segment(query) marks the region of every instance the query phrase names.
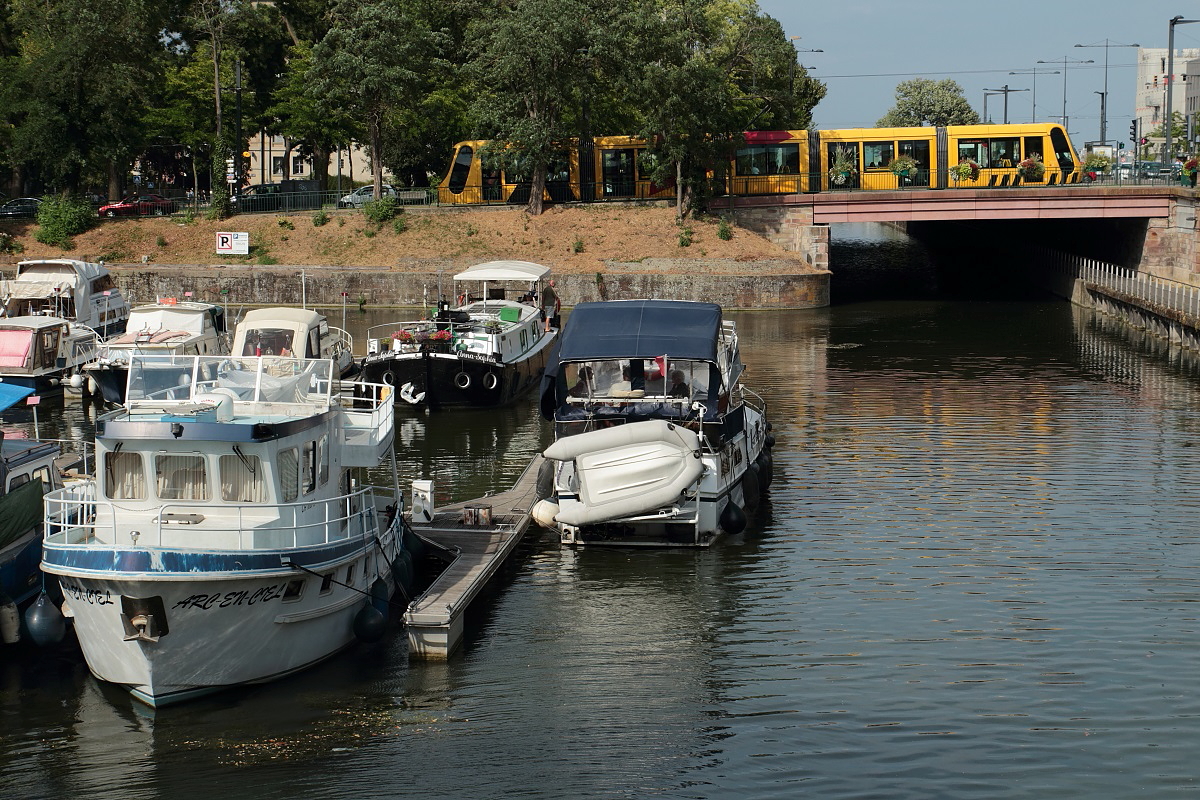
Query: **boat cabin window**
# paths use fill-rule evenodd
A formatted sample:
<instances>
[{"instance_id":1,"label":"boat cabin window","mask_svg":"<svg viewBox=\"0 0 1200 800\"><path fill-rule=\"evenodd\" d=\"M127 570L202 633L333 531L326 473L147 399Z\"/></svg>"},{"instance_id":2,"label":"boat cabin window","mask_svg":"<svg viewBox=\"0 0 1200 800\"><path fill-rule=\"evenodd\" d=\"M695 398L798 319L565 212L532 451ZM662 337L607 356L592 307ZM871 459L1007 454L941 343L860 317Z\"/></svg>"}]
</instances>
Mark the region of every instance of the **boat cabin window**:
<instances>
[{"instance_id":1,"label":"boat cabin window","mask_svg":"<svg viewBox=\"0 0 1200 800\"><path fill-rule=\"evenodd\" d=\"M300 493L307 496L314 490L317 479L317 469L316 440L305 443L302 449L303 462L300 477L301 482Z\"/></svg>"},{"instance_id":2,"label":"boat cabin window","mask_svg":"<svg viewBox=\"0 0 1200 800\"><path fill-rule=\"evenodd\" d=\"M317 441L318 485L323 486L327 484L329 480L330 470L330 455L328 443L328 434L323 434Z\"/></svg>"},{"instance_id":3,"label":"boat cabin window","mask_svg":"<svg viewBox=\"0 0 1200 800\"><path fill-rule=\"evenodd\" d=\"M260 460L257 455L246 455L234 453L222 455L219 460L222 500L235 503L256 503L265 502L268 498Z\"/></svg>"},{"instance_id":4,"label":"boat cabin window","mask_svg":"<svg viewBox=\"0 0 1200 800\"><path fill-rule=\"evenodd\" d=\"M321 336L319 331L315 328L310 330L308 334L307 349L304 358L321 358L322 354L320 346Z\"/></svg>"},{"instance_id":5,"label":"boat cabin window","mask_svg":"<svg viewBox=\"0 0 1200 800\"><path fill-rule=\"evenodd\" d=\"M59 337L60 332L57 328L43 330L41 334L40 351L38 355L38 366L45 367L53 367L57 358Z\"/></svg>"},{"instance_id":6,"label":"boat cabin window","mask_svg":"<svg viewBox=\"0 0 1200 800\"><path fill-rule=\"evenodd\" d=\"M146 499L147 493L145 471L140 453L115 451L104 454L104 484L105 496L109 499Z\"/></svg>"},{"instance_id":7,"label":"boat cabin window","mask_svg":"<svg viewBox=\"0 0 1200 800\"><path fill-rule=\"evenodd\" d=\"M267 356L280 355L287 356L291 355L292 349L293 331L289 329L267 328L249 330L246 335L241 356Z\"/></svg>"},{"instance_id":8,"label":"boat cabin window","mask_svg":"<svg viewBox=\"0 0 1200 800\"><path fill-rule=\"evenodd\" d=\"M297 451L294 447L279 451L277 458L277 464L282 502L287 503L294 502L298 496L299 463Z\"/></svg>"},{"instance_id":9,"label":"boat cabin window","mask_svg":"<svg viewBox=\"0 0 1200 800\"><path fill-rule=\"evenodd\" d=\"M205 459L200 455L158 454L155 458L155 470L156 492L160 500L210 500Z\"/></svg>"},{"instance_id":10,"label":"boat cabin window","mask_svg":"<svg viewBox=\"0 0 1200 800\"><path fill-rule=\"evenodd\" d=\"M40 467L31 473L23 473L12 475L9 481L7 489L9 493L26 484L32 480L36 480L42 483L44 493L52 488L52 479L48 468L44 467Z\"/></svg>"}]
</instances>

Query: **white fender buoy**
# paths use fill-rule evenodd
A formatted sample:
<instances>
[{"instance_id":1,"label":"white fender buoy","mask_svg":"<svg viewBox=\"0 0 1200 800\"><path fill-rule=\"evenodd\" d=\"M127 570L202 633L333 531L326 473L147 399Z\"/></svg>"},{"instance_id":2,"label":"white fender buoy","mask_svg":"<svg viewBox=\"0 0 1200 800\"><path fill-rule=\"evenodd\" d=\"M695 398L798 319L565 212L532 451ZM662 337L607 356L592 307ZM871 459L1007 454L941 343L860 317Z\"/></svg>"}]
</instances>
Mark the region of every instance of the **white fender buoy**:
<instances>
[{"instance_id":1,"label":"white fender buoy","mask_svg":"<svg viewBox=\"0 0 1200 800\"><path fill-rule=\"evenodd\" d=\"M11 598L4 594L0 594L0 640L5 644L14 644L20 640L20 620L17 605Z\"/></svg>"},{"instance_id":2,"label":"white fender buoy","mask_svg":"<svg viewBox=\"0 0 1200 800\"><path fill-rule=\"evenodd\" d=\"M559 505L553 501L548 499L544 499L537 502L533 507L531 511L531 516L537 524L544 528L553 529L555 524L555 519L559 510Z\"/></svg>"},{"instance_id":3,"label":"white fender buoy","mask_svg":"<svg viewBox=\"0 0 1200 800\"><path fill-rule=\"evenodd\" d=\"M84 380L82 374L78 373L73 373L69 379L69 384L70 388L77 390L82 388L84 384Z\"/></svg>"}]
</instances>

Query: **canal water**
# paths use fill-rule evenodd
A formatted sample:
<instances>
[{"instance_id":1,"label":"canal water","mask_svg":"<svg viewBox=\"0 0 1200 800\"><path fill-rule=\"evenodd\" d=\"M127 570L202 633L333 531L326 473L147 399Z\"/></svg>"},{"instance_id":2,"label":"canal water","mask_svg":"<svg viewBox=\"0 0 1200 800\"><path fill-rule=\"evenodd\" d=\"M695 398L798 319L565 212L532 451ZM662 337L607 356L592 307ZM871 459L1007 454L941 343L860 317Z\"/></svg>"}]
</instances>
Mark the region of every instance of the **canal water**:
<instances>
[{"instance_id":1,"label":"canal water","mask_svg":"<svg viewBox=\"0 0 1200 800\"><path fill-rule=\"evenodd\" d=\"M750 385L766 397L777 435L775 482L751 529L704 552L563 549L549 535L534 534L469 621L465 647L448 663L409 662L401 629L286 681L224 693L156 713L92 679L74 649L0 656L0 797L242 798L491 797L600 798L1195 798L1200 780L1200 694L1195 687L1200 649L1200 472L1200 374L1192 360L1061 302L1036 297L989 303L918 297L905 300L851 300L821 311L736 313ZM433 477L441 502L505 488L546 440L547 429L529 405L501 412L404 415L397 446L407 477ZM41 411L42 434L87 435L92 416L70 403L63 412ZM19 415L7 427L32 425Z\"/></svg>"}]
</instances>

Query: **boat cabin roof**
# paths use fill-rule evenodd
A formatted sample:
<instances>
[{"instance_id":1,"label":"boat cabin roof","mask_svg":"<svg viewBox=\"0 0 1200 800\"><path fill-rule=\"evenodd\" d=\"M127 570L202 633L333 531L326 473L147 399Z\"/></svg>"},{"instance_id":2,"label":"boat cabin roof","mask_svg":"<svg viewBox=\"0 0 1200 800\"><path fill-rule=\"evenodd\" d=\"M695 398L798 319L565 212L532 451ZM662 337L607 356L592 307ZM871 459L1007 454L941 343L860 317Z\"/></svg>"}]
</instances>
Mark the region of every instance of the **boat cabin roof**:
<instances>
[{"instance_id":1,"label":"boat cabin roof","mask_svg":"<svg viewBox=\"0 0 1200 800\"><path fill-rule=\"evenodd\" d=\"M107 268L101 264L70 259L41 259L18 262L16 281L37 280L49 275L65 277L72 286L81 278L88 280L92 280L108 273Z\"/></svg>"},{"instance_id":2,"label":"boat cabin roof","mask_svg":"<svg viewBox=\"0 0 1200 800\"><path fill-rule=\"evenodd\" d=\"M247 312L239 326L260 327L266 323L277 324L287 322L293 327L301 326L316 327L324 321L324 317L314 310L279 307L254 309Z\"/></svg>"},{"instance_id":3,"label":"boat cabin roof","mask_svg":"<svg viewBox=\"0 0 1200 800\"><path fill-rule=\"evenodd\" d=\"M27 315L0 319L0 330L37 330L51 328L61 328L69 325L69 321L59 317L38 315Z\"/></svg>"},{"instance_id":4,"label":"boat cabin roof","mask_svg":"<svg viewBox=\"0 0 1200 800\"><path fill-rule=\"evenodd\" d=\"M562 362L585 360L638 358L651 359L666 355L673 359L689 359L717 362L722 325L721 308L718 304L668 300L632 300L582 303L574 306L561 335L559 358Z\"/></svg>"},{"instance_id":5,"label":"boat cabin roof","mask_svg":"<svg viewBox=\"0 0 1200 800\"><path fill-rule=\"evenodd\" d=\"M513 260L502 260L482 263L470 267L462 272L455 275L453 280L496 281L536 281L542 279L550 273L550 268L532 262Z\"/></svg>"}]
</instances>

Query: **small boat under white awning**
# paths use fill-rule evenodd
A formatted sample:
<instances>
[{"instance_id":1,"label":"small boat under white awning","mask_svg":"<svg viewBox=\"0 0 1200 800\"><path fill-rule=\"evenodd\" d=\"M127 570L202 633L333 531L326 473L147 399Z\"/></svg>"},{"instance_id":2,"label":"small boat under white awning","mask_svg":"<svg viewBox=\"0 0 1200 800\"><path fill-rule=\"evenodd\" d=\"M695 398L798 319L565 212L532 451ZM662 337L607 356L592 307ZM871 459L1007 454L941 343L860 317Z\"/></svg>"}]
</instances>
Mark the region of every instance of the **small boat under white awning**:
<instances>
[{"instance_id":1,"label":"small boat under white awning","mask_svg":"<svg viewBox=\"0 0 1200 800\"><path fill-rule=\"evenodd\" d=\"M539 281L551 272L549 267L531 262L514 260L501 260L481 263L470 267L462 272L455 275L453 280L494 281Z\"/></svg>"}]
</instances>

